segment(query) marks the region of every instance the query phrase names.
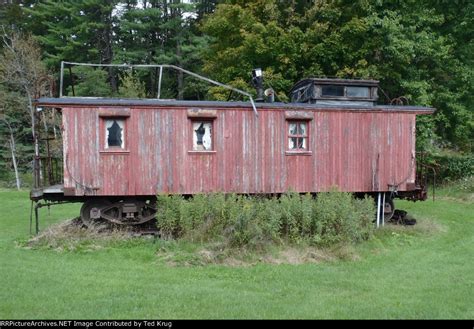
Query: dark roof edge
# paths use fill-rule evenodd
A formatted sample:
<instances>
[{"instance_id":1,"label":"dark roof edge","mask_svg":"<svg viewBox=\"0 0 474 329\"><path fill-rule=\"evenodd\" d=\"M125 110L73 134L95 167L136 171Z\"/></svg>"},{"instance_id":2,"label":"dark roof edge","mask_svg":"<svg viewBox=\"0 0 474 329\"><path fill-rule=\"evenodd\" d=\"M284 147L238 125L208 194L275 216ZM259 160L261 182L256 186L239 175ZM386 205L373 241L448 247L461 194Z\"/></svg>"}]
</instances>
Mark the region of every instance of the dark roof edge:
<instances>
[{"instance_id":1,"label":"dark roof edge","mask_svg":"<svg viewBox=\"0 0 474 329\"><path fill-rule=\"evenodd\" d=\"M252 111L252 106L250 102L235 102L213 101L187 101L169 100L147 99L127 99L105 98L73 97L64 97L62 98L40 98L35 101L36 106L57 107L61 108L71 106L75 107L82 106L122 106L153 107L159 106L168 107L207 107L230 108L246 108ZM310 109L333 110L365 110L380 111L384 110L399 111L414 111L428 113L432 113L436 110L430 107L414 106L402 106L384 105L368 106L346 105L329 105L298 103L256 103L257 109L285 109L289 110L296 109Z\"/></svg>"}]
</instances>

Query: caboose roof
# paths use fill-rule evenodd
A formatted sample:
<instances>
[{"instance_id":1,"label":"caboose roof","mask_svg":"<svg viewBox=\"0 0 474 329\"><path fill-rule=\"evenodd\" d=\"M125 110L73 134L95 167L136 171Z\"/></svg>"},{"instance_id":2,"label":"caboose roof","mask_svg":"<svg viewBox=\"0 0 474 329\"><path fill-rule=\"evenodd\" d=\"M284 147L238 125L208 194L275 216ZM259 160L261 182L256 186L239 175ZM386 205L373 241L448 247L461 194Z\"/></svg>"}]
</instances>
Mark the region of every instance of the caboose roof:
<instances>
[{"instance_id":1,"label":"caboose roof","mask_svg":"<svg viewBox=\"0 0 474 329\"><path fill-rule=\"evenodd\" d=\"M244 110L252 111L252 105L248 102L203 101L199 101L152 99L133 99L111 98L81 97L63 97L61 98L40 98L35 101L36 106L63 108L76 107L135 107L146 108L169 107L182 107L186 108L195 107L199 108L204 107L219 109L232 108L241 108ZM429 107L413 106L380 105L370 106L341 104L337 105L309 104L303 103L282 103L277 102L273 103L256 103L257 110L288 110L347 111L374 111L379 112L383 111L392 112L415 112L419 114L432 114L436 109Z\"/></svg>"}]
</instances>

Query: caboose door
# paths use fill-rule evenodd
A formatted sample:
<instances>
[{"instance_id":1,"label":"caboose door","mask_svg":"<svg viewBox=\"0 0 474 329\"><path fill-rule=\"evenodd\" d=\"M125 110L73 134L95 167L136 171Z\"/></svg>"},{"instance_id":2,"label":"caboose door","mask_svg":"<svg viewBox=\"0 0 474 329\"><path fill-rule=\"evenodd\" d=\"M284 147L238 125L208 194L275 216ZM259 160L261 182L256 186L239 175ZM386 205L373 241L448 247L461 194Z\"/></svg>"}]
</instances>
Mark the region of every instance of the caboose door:
<instances>
[{"instance_id":1,"label":"caboose door","mask_svg":"<svg viewBox=\"0 0 474 329\"><path fill-rule=\"evenodd\" d=\"M100 167L102 182L100 192L101 195L115 196L126 196L135 194L135 188L133 180L133 171L131 167L131 159L133 147L131 140L131 119L128 111L121 112L114 116L110 115L110 111L108 111L109 115L100 117L101 144L100 153Z\"/></svg>"}]
</instances>

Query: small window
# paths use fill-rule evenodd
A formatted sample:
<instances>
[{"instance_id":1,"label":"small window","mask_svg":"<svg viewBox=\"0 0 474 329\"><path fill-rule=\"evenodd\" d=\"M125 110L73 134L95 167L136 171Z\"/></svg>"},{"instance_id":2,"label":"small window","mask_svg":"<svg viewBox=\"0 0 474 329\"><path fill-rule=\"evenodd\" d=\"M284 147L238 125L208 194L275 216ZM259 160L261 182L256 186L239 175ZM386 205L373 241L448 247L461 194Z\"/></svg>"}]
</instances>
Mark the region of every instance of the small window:
<instances>
[{"instance_id":1,"label":"small window","mask_svg":"<svg viewBox=\"0 0 474 329\"><path fill-rule=\"evenodd\" d=\"M348 86L347 89L347 97L367 98L369 98L369 88L367 87L360 87Z\"/></svg>"},{"instance_id":2,"label":"small window","mask_svg":"<svg viewBox=\"0 0 474 329\"><path fill-rule=\"evenodd\" d=\"M308 121L288 121L288 147L290 151L308 151Z\"/></svg>"},{"instance_id":3,"label":"small window","mask_svg":"<svg viewBox=\"0 0 474 329\"><path fill-rule=\"evenodd\" d=\"M322 96L344 96L344 86L336 85L323 85L322 88Z\"/></svg>"},{"instance_id":4,"label":"small window","mask_svg":"<svg viewBox=\"0 0 474 329\"><path fill-rule=\"evenodd\" d=\"M105 122L105 149L114 148L118 148L125 149L124 132L124 119L106 119Z\"/></svg>"},{"instance_id":5,"label":"small window","mask_svg":"<svg viewBox=\"0 0 474 329\"><path fill-rule=\"evenodd\" d=\"M193 151L208 151L212 150L212 121L193 121L192 126L193 132L192 130L193 138Z\"/></svg>"}]
</instances>

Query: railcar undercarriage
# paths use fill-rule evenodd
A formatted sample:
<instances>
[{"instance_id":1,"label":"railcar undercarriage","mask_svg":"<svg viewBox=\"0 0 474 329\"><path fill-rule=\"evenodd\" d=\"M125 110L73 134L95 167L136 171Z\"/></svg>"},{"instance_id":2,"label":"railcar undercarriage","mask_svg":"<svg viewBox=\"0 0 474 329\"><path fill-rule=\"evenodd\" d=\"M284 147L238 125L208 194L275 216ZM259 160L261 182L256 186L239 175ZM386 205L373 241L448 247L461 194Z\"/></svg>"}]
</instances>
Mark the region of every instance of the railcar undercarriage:
<instances>
[{"instance_id":1,"label":"railcar undercarriage","mask_svg":"<svg viewBox=\"0 0 474 329\"><path fill-rule=\"evenodd\" d=\"M155 218L156 214L156 205L154 200L125 199L113 202L107 199L90 199L85 202L81 208L80 215L82 222L87 226L93 225L94 222L104 220L117 225L138 225L143 224Z\"/></svg>"},{"instance_id":2,"label":"railcar undercarriage","mask_svg":"<svg viewBox=\"0 0 474 329\"><path fill-rule=\"evenodd\" d=\"M97 226L118 227L127 227L138 232L147 232L151 230L156 231L155 219L158 209L156 202L156 197L150 196L146 196L130 198L124 197L74 196L65 196L60 185L56 185L50 187L32 190L30 197L32 202L36 202L36 206L32 208L32 216L35 209L36 225L36 230L38 233L38 208L60 204L69 203L82 203L79 217L85 227L91 227ZM380 204L380 222L385 223L390 221L394 215L395 211L394 198L406 199L411 201L426 200L426 190L422 187L419 188L412 191L388 192L376 193L372 192L366 193L354 193L356 197L372 196L376 205ZM378 201L379 194L382 198Z\"/></svg>"}]
</instances>

